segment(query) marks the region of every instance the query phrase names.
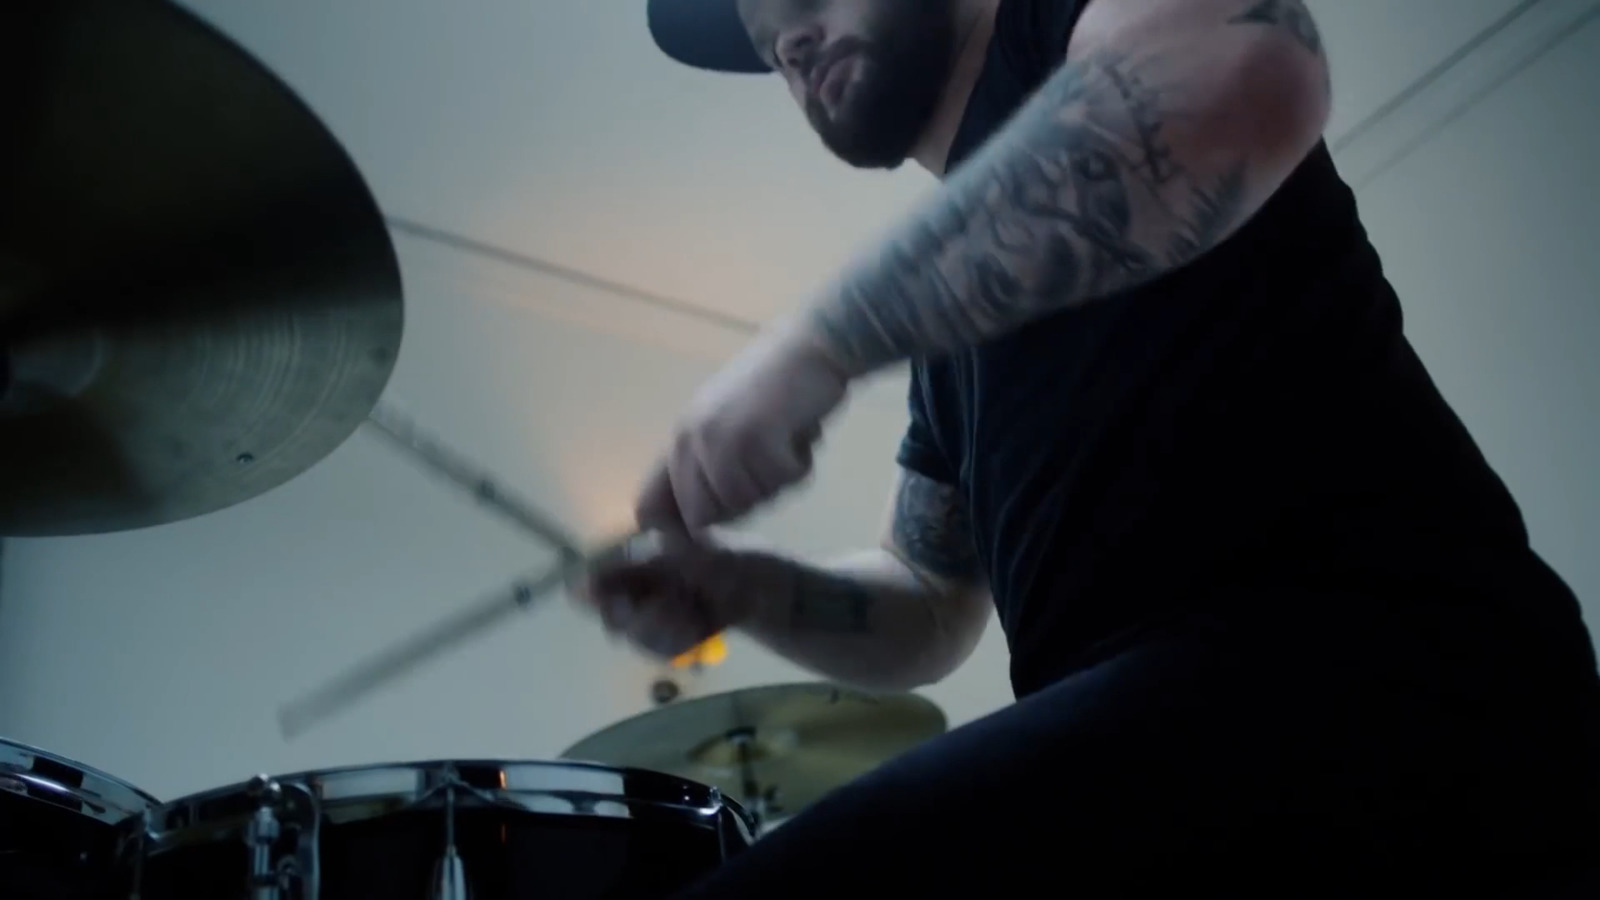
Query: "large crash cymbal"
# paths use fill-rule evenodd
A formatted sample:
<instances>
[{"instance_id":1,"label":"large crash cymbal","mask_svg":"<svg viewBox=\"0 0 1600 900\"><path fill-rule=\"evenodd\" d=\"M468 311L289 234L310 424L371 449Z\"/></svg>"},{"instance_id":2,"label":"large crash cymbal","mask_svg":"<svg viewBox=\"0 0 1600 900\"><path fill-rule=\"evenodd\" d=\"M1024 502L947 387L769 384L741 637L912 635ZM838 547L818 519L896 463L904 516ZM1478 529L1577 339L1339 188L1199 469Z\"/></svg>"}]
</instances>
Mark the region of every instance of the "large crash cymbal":
<instances>
[{"instance_id":1,"label":"large crash cymbal","mask_svg":"<svg viewBox=\"0 0 1600 900\"><path fill-rule=\"evenodd\" d=\"M57 535L115 531L181 520L227 507L279 486L326 456L353 433L378 400L397 358L403 319L398 260L380 212L353 162L303 102L246 52L179 7L161 0L10 0L0 5L0 105L6 123L0 155L0 535Z\"/></svg>"},{"instance_id":2,"label":"large crash cymbal","mask_svg":"<svg viewBox=\"0 0 1600 900\"><path fill-rule=\"evenodd\" d=\"M824 684L805 683L752 688L683 701L632 717L585 738L562 754L566 758L663 772L717 787L750 809L777 816L793 815L831 791L946 730L946 717L930 700L914 695L873 695Z\"/></svg>"}]
</instances>

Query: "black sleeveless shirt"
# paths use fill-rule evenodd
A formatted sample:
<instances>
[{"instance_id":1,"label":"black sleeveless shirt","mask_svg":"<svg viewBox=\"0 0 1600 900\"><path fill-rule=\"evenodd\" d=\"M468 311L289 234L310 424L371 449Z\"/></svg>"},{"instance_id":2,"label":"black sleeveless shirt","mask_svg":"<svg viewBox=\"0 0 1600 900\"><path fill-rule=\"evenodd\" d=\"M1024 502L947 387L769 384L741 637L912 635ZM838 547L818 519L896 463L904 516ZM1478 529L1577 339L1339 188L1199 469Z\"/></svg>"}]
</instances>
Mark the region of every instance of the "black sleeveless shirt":
<instances>
[{"instance_id":1,"label":"black sleeveless shirt","mask_svg":"<svg viewBox=\"0 0 1600 900\"><path fill-rule=\"evenodd\" d=\"M913 364L909 427L898 457L903 467L962 490L1012 656L1012 683L1019 696L1037 690L1173 616L1211 608L1284 607L1310 595L1349 597L1353 615L1366 603L1435 609L1461 603L1503 605L1507 620L1533 626L1528 645L1547 656L1554 646L1592 673L1594 657L1573 596L1531 550L1518 508L1432 382L1403 334L1400 307L1325 146L1319 146L1251 222L1201 261L1137 291L1057 313L974 349ZM950 155L952 170L995 133L1059 63L1084 0L1003 0L987 60Z\"/></svg>"}]
</instances>

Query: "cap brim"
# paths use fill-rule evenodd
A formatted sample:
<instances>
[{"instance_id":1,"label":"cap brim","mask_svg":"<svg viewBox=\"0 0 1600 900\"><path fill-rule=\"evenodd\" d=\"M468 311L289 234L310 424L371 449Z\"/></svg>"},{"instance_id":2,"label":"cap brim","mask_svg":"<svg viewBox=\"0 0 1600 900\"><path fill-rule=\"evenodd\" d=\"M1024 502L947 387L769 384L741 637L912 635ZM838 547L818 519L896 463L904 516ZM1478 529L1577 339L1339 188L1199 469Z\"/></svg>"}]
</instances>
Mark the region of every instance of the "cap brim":
<instances>
[{"instance_id":1,"label":"cap brim","mask_svg":"<svg viewBox=\"0 0 1600 900\"><path fill-rule=\"evenodd\" d=\"M648 21L651 34L659 48L671 58L693 67L721 72L764 73L771 71L755 50L737 11L737 0L648 0Z\"/></svg>"}]
</instances>

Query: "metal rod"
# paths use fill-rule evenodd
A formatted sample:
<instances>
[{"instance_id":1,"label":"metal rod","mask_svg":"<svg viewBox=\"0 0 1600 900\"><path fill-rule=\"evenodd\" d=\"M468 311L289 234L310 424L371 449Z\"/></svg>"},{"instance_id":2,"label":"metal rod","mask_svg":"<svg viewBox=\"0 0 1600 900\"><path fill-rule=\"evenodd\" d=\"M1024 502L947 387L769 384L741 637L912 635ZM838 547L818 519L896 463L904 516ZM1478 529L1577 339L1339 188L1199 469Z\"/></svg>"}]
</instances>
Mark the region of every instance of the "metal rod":
<instances>
[{"instance_id":1,"label":"metal rod","mask_svg":"<svg viewBox=\"0 0 1600 900\"><path fill-rule=\"evenodd\" d=\"M368 422L375 430L422 462L429 469L469 491L478 502L494 510L540 539L555 547L567 564L581 559L582 552L574 538L534 504L503 490L485 471L418 429L410 419L390 408L380 405L369 415Z\"/></svg>"}]
</instances>

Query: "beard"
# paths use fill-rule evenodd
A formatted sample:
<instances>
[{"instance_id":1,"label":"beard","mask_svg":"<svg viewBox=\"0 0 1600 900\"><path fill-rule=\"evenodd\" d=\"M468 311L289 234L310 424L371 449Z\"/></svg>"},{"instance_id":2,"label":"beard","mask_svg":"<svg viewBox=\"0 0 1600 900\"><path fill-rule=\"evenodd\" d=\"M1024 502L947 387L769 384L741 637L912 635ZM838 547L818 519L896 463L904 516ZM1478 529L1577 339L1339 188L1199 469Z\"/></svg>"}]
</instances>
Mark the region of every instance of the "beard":
<instances>
[{"instance_id":1,"label":"beard","mask_svg":"<svg viewBox=\"0 0 1600 900\"><path fill-rule=\"evenodd\" d=\"M869 24L863 37L842 38L824 52L829 60L855 53L859 68L843 99L831 115L817 96L807 97L806 116L831 153L852 166L865 169L896 169L909 157L936 110L953 67L955 44L954 0L881 0L880 13Z\"/></svg>"}]
</instances>

